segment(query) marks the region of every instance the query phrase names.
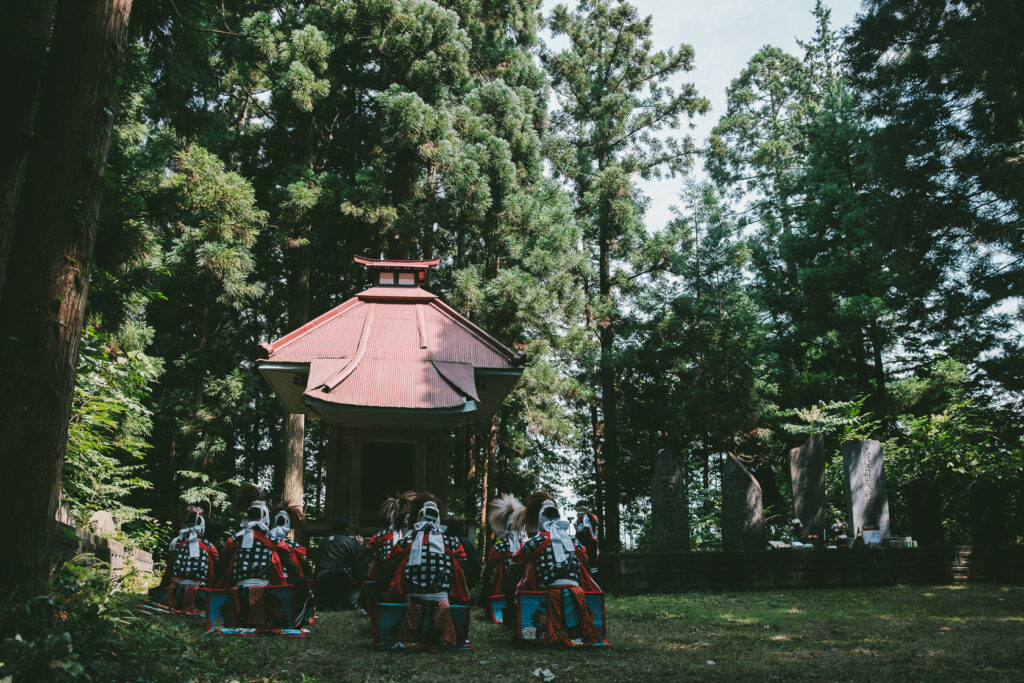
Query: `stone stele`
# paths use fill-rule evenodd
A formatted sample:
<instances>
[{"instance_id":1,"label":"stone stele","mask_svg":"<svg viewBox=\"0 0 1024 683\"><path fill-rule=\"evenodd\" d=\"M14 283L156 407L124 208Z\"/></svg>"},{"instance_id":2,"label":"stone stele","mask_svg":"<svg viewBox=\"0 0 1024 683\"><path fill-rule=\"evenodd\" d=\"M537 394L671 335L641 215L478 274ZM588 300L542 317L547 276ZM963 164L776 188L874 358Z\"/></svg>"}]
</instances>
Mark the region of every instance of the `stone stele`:
<instances>
[{"instance_id":1,"label":"stone stele","mask_svg":"<svg viewBox=\"0 0 1024 683\"><path fill-rule=\"evenodd\" d=\"M760 484L751 474L739 459L732 454L727 454L722 464L722 524L723 546L725 551L761 550L765 549L765 521L763 512L762 491Z\"/></svg>"},{"instance_id":2,"label":"stone stele","mask_svg":"<svg viewBox=\"0 0 1024 683\"><path fill-rule=\"evenodd\" d=\"M653 550L660 552L681 551L689 550L689 529L685 477L677 460L668 449L660 449L654 461L651 484L652 518L651 517Z\"/></svg>"},{"instance_id":3,"label":"stone stele","mask_svg":"<svg viewBox=\"0 0 1024 683\"><path fill-rule=\"evenodd\" d=\"M881 444L873 440L852 440L843 444L842 451L844 474L844 485L849 527L852 535L861 534L866 527L876 527L880 530L882 539L890 536L889 509Z\"/></svg>"},{"instance_id":4,"label":"stone stele","mask_svg":"<svg viewBox=\"0 0 1024 683\"><path fill-rule=\"evenodd\" d=\"M793 498L794 513L803 523L803 535L817 534L824 539L826 520L825 473L825 460L823 438L821 434L811 434L802 447L792 449L789 454L790 464L790 476Z\"/></svg>"},{"instance_id":5,"label":"stone stele","mask_svg":"<svg viewBox=\"0 0 1024 683\"><path fill-rule=\"evenodd\" d=\"M1002 544L1007 542L1005 531L1005 512L1002 500L1002 495L997 485L993 480L986 478L979 478L971 483L968 487L968 507L972 544L977 545L995 545Z\"/></svg>"},{"instance_id":6,"label":"stone stele","mask_svg":"<svg viewBox=\"0 0 1024 683\"><path fill-rule=\"evenodd\" d=\"M922 547L937 547L943 545L943 532L942 501L936 484L933 480L919 477L912 480L906 484L903 490L911 536Z\"/></svg>"}]
</instances>

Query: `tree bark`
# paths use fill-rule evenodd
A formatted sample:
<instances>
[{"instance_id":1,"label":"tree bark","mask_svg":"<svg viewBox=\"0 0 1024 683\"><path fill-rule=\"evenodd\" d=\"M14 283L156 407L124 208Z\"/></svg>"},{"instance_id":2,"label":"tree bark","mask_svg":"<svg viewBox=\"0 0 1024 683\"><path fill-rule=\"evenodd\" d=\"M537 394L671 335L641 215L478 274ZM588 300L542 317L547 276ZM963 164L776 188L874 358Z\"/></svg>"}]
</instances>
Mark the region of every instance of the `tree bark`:
<instances>
[{"instance_id":1,"label":"tree bark","mask_svg":"<svg viewBox=\"0 0 1024 683\"><path fill-rule=\"evenodd\" d=\"M617 552L620 544L620 523L619 506L621 487L619 472L619 456L617 402L617 393L615 383L615 371L612 357L614 346L614 331L612 327L612 316L610 312L599 323L599 334L601 351L599 372L602 392L603 437L603 450L605 474L605 535L604 542L608 552ZM602 216L599 250L599 291L602 302L606 304L611 301L611 237L608 233L607 218Z\"/></svg>"},{"instance_id":2,"label":"tree bark","mask_svg":"<svg viewBox=\"0 0 1024 683\"><path fill-rule=\"evenodd\" d=\"M0 589L33 594L49 574L48 554L66 446L78 352L87 294L90 258L95 239L113 117L111 111L132 0L61 0L57 9L49 57L42 83L31 148L15 220L15 230L4 296L0 303L0 350L4 358L0 374L0 495L10 509L18 510L18 530L5 538L7 562L0 563Z\"/></svg>"},{"instance_id":3,"label":"tree bark","mask_svg":"<svg viewBox=\"0 0 1024 683\"><path fill-rule=\"evenodd\" d=\"M5 72L2 91L5 95L5 106L0 109L0 147L3 151L3 164L0 168L0 299L2 299L9 257L15 230L16 212L32 141L33 125L39 100L40 78L45 61L53 14L54 0L4 0L2 13L5 19L0 30L0 52Z\"/></svg>"},{"instance_id":4,"label":"tree bark","mask_svg":"<svg viewBox=\"0 0 1024 683\"><path fill-rule=\"evenodd\" d=\"M396 154L392 191L392 203L398 211L399 216L396 220L394 234L388 237L387 254L389 258L402 259L409 259L412 252L412 238L409 226L404 225L403 216L408 213L408 207L402 206L411 201L414 194L416 153L414 149L401 149Z\"/></svg>"},{"instance_id":5,"label":"tree bark","mask_svg":"<svg viewBox=\"0 0 1024 683\"><path fill-rule=\"evenodd\" d=\"M484 450L484 461L482 469L482 478L481 495L479 513L479 518L481 538L481 544L477 544L482 546L482 540L486 538L487 511L489 482L489 475L493 466L488 456L489 454L486 448Z\"/></svg>"},{"instance_id":6,"label":"tree bark","mask_svg":"<svg viewBox=\"0 0 1024 683\"><path fill-rule=\"evenodd\" d=\"M603 486L604 482L604 472L601 442L601 427L596 403L591 402L590 407L592 448L594 457L595 497L592 508L600 512L598 535L602 543L605 537L605 515Z\"/></svg>"},{"instance_id":7,"label":"tree bark","mask_svg":"<svg viewBox=\"0 0 1024 683\"><path fill-rule=\"evenodd\" d=\"M288 320L290 329L296 329L310 320L310 299L311 249L308 242L303 244L300 240L309 236L309 228L295 235L295 243L286 249L286 259L288 263L287 281L289 292ZM304 470L304 434L305 414L285 414L282 433L282 470L283 498L302 505L304 492L303 478Z\"/></svg>"}]
</instances>

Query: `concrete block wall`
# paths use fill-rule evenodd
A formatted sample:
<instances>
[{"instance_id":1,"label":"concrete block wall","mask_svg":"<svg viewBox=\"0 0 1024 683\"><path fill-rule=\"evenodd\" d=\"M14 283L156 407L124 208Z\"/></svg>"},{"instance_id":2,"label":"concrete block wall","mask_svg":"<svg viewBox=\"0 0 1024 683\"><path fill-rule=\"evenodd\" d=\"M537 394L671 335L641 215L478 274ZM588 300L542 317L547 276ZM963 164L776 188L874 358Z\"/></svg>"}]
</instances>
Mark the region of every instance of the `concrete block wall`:
<instances>
[{"instance_id":1,"label":"concrete block wall","mask_svg":"<svg viewBox=\"0 0 1024 683\"><path fill-rule=\"evenodd\" d=\"M121 543L78 529L63 522L58 521L55 526L51 550L63 559L67 560L84 553L95 555L97 559L110 564L112 573L116 576L122 574L130 564L140 571L153 572L153 558L151 553L136 549L128 549Z\"/></svg>"}]
</instances>

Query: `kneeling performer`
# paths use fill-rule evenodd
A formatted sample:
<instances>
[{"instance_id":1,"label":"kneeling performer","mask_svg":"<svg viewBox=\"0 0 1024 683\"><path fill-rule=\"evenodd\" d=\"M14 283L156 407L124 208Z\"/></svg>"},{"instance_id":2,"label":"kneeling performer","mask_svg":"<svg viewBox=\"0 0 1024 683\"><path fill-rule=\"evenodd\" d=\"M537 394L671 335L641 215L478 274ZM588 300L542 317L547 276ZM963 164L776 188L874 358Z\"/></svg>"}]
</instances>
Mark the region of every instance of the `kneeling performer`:
<instances>
[{"instance_id":1,"label":"kneeling performer","mask_svg":"<svg viewBox=\"0 0 1024 683\"><path fill-rule=\"evenodd\" d=\"M185 526L170 543L167 565L160 585L149 593L153 607L162 608L193 615L202 613L204 606L197 604L199 590L212 586L215 566L218 555L216 548L205 540L205 518L201 509L193 506L186 510Z\"/></svg>"},{"instance_id":2,"label":"kneeling performer","mask_svg":"<svg viewBox=\"0 0 1024 683\"><path fill-rule=\"evenodd\" d=\"M587 570L587 555L584 546L566 533L570 523L561 519L555 501L547 499L541 505L536 518L527 520L531 525L536 521L538 533L524 542L520 550L513 558L513 562L526 565L518 591L544 591L546 600L547 619L543 621L542 632L537 634L537 639L547 645L572 645L575 639L570 636L562 597L565 590L579 613L579 631L583 643L606 644L587 605L584 593L601 591Z\"/></svg>"},{"instance_id":3,"label":"kneeling performer","mask_svg":"<svg viewBox=\"0 0 1024 683\"><path fill-rule=\"evenodd\" d=\"M426 492L419 492L413 499L410 510L414 525L389 553L388 561L398 562L385 599L389 602L402 601L407 603L404 618L396 636L400 642L424 643L428 646L438 643L450 649L462 646L458 641L450 610L450 602L466 603L470 598L460 563L466 556L459 539L444 534L444 529L440 524L440 514L437 498ZM425 634L421 629L424 611L428 607L432 608L431 626Z\"/></svg>"}]
</instances>

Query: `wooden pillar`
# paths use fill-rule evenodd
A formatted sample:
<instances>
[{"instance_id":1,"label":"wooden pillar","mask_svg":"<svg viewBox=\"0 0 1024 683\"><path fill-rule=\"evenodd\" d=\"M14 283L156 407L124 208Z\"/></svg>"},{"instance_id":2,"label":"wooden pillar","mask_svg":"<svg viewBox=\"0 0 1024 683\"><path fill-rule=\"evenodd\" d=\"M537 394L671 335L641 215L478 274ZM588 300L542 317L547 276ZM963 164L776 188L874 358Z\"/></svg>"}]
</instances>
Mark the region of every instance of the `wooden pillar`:
<instances>
[{"instance_id":1,"label":"wooden pillar","mask_svg":"<svg viewBox=\"0 0 1024 683\"><path fill-rule=\"evenodd\" d=\"M351 465L349 481L347 482L349 493L349 521L350 529L355 530L359 528L362 503L362 490L361 486L364 449L364 439L360 433L351 440Z\"/></svg>"}]
</instances>

